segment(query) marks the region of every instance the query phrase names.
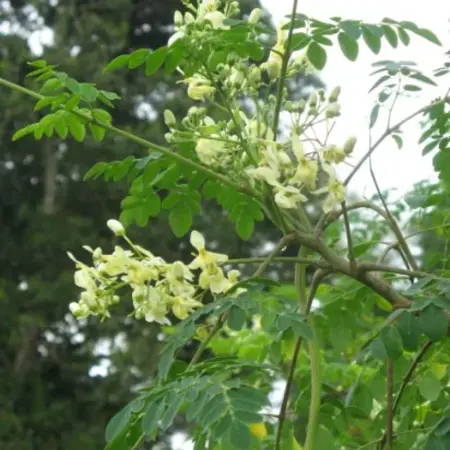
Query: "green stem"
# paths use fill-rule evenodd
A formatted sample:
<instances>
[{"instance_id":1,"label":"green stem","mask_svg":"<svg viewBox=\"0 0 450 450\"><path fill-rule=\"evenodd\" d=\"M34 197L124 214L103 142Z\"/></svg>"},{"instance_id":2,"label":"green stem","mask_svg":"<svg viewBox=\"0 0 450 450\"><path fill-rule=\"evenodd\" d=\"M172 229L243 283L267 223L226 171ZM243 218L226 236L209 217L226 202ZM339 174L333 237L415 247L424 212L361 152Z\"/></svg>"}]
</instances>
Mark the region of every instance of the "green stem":
<instances>
[{"instance_id":1,"label":"green stem","mask_svg":"<svg viewBox=\"0 0 450 450\"><path fill-rule=\"evenodd\" d=\"M204 341L201 342L189 364L186 370L189 370L192 366L196 364L202 355L204 351L212 339L215 335L222 327L226 320L228 315L225 312L219 319L211 330L209 334Z\"/></svg>"},{"instance_id":2,"label":"green stem","mask_svg":"<svg viewBox=\"0 0 450 450\"><path fill-rule=\"evenodd\" d=\"M292 39L293 32L294 28L294 17L297 10L298 0L294 0L292 6L291 20L289 28L285 51L284 51L277 92L275 108L272 127L274 138L276 141L277 132L278 130L279 118L281 110L283 94L288 64L290 56L290 50Z\"/></svg>"},{"instance_id":3,"label":"green stem","mask_svg":"<svg viewBox=\"0 0 450 450\"><path fill-rule=\"evenodd\" d=\"M313 332L314 337L313 340L308 342L310 357L311 381L311 399L309 413L309 417L307 429L307 433L304 450L312 450L314 446L314 442L318 425L320 408L321 388L321 379L320 356L320 348L318 342L317 328L313 317L309 315L309 324Z\"/></svg>"},{"instance_id":4,"label":"green stem","mask_svg":"<svg viewBox=\"0 0 450 450\"><path fill-rule=\"evenodd\" d=\"M311 397L309 410L309 414L304 450L313 450L315 438L318 426L320 408L321 386L320 347L319 348L317 328L314 319L312 315L308 315L308 322L313 333L313 339L308 342L308 346L310 357L311 385ZM302 264L296 264L296 270L295 279L297 290L297 294L301 309L306 314L308 314L313 300L313 295L308 302L306 295L306 266ZM299 255L302 255L302 249L300 249Z\"/></svg>"},{"instance_id":5,"label":"green stem","mask_svg":"<svg viewBox=\"0 0 450 450\"><path fill-rule=\"evenodd\" d=\"M253 190L240 186L225 176L220 174L215 171L211 170L206 167L167 148L153 143L145 139L139 137L133 134L108 124L96 121L88 115L72 110L73 114L123 138L138 145L161 153L206 175L211 178L215 179L220 182L254 198L259 197ZM0 84L16 91L27 95L37 100L40 100L45 97L40 94L4 79L0 77Z\"/></svg>"}]
</instances>

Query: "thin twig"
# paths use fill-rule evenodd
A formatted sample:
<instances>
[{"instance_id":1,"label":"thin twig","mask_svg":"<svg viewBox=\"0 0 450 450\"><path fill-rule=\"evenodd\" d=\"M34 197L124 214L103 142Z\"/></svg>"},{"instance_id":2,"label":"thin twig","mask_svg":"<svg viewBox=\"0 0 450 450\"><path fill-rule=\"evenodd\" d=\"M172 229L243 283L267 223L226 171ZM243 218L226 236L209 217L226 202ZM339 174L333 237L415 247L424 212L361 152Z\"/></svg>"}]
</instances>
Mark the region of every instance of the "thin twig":
<instances>
[{"instance_id":1,"label":"thin twig","mask_svg":"<svg viewBox=\"0 0 450 450\"><path fill-rule=\"evenodd\" d=\"M253 278L259 277L263 273L264 273L268 266L273 262L276 257L283 249L288 243L295 239L296 236L295 233L292 233L282 237L268 257L266 257L262 263L255 272L252 277Z\"/></svg>"},{"instance_id":2,"label":"thin twig","mask_svg":"<svg viewBox=\"0 0 450 450\"><path fill-rule=\"evenodd\" d=\"M282 263L299 263L314 266L320 268L326 269L331 267L330 264L323 260L305 258L291 257L273 257L268 264L273 263L281 262ZM227 260L223 265L232 264L248 264L261 263L267 260L266 258L260 257L252 257L248 258L238 258Z\"/></svg>"},{"instance_id":3,"label":"thin twig","mask_svg":"<svg viewBox=\"0 0 450 450\"><path fill-rule=\"evenodd\" d=\"M406 374L402 379L402 383L397 394L396 394L394 403L392 407L392 413L394 418L401 400L403 396L405 390L416 368L426 353L433 343L433 342L429 340L422 347L411 364ZM386 431L379 440L380 444L379 448L381 449L384 447L387 437Z\"/></svg>"},{"instance_id":4,"label":"thin twig","mask_svg":"<svg viewBox=\"0 0 450 450\"><path fill-rule=\"evenodd\" d=\"M398 122L391 127L387 128L383 134L379 138L374 145L370 147L366 153L355 166L351 173L347 177L344 182L345 185L347 185L365 162L373 153L384 140L394 131L398 129L403 125L416 116L425 112L435 107L436 106L450 101L450 97L446 96L441 99L419 109Z\"/></svg>"},{"instance_id":5,"label":"thin twig","mask_svg":"<svg viewBox=\"0 0 450 450\"><path fill-rule=\"evenodd\" d=\"M350 204L352 205L347 205L347 211L363 208L371 209L385 219L387 223L390 227L403 251L404 251L406 257L414 270L418 270L418 267L413 256L399 227L396 221L390 213L385 211L380 207L369 201L360 201ZM340 215L343 215L343 209L336 211L329 216L327 222L325 223L324 228L329 225L332 221L336 220Z\"/></svg>"},{"instance_id":6,"label":"thin twig","mask_svg":"<svg viewBox=\"0 0 450 450\"><path fill-rule=\"evenodd\" d=\"M352 240L350 225L345 201L341 203L341 205L343 213L345 228L347 242L348 250L348 255L350 263L351 269L353 272L355 269L355 258Z\"/></svg>"},{"instance_id":7,"label":"thin twig","mask_svg":"<svg viewBox=\"0 0 450 450\"><path fill-rule=\"evenodd\" d=\"M393 413L395 414L397 410L399 404L401 400L406 387L410 380L414 371L426 353L433 343L430 339L424 344L419 352L416 356L408 370L408 371L402 381L402 383L396 396L395 401L393 407Z\"/></svg>"},{"instance_id":8,"label":"thin twig","mask_svg":"<svg viewBox=\"0 0 450 450\"><path fill-rule=\"evenodd\" d=\"M391 212L383 196L373 169L372 160L369 156L369 168L372 180L373 180L378 196L381 201L387 218L389 223L397 230L398 235L401 235L401 240L397 237L399 245L398 251L404 262L407 269L413 268L414 270L418 270L418 266L406 242L405 238ZM414 282L413 277L410 281Z\"/></svg>"},{"instance_id":9,"label":"thin twig","mask_svg":"<svg viewBox=\"0 0 450 450\"><path fill-rule=\"evenodd\" d=\"M282 63L278 85L275 108L272 127L274 138L276 140L281 109L286 76L289 59L291 55L290 54L292 39L293 32L294 28L294 17L296 13L298 4L298 0L293 0L291 18L285 49L283 56Z\"/></svg>"}]
</instances>

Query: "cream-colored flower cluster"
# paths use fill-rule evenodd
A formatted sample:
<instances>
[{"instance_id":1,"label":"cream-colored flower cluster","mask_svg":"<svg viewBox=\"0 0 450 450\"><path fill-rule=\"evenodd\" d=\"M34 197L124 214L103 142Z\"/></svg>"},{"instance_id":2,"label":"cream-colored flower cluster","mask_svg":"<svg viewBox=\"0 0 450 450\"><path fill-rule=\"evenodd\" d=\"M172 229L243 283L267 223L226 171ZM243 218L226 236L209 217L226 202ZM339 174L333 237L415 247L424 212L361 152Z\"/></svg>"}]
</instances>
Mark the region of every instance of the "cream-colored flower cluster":
<instances>
[{"instance_id":1,"label":"cream-colored flower cluster","mask_svg":"<svg viewBox=\"0 0 450 450\"><path fill-rule=\"evenodd\" d=\"M91 315L109 317L109 306L119 302L118 290L126 287L130 287L135 316L139 319L143 318L148 322L156 322L162 324L170 324L168 317L170 312L180 319L186 318L192 310L202 305L201 298L208 289L214 294L225 293L238 282L240 274L238 270L230 270L226 275L220 266L228 260L227 255L206 251L204 237L197 231L191 231L190 242L197 251L193 260L187 265L178 260L170 264L129 240L121 223L115 220L109 220L107 225L115 234L124 238L130 246L130 251L116 245L112 254L104 254L100 248L94 249L84 246L92 255L93 265L89 266L79 261L69 252L69 256L76 264L77 269L74 276L75 284L83 290L79 301L70 303L69 308L77 318L85 318ZM231 295L236 296L243 292L244 288L238 288ZM197 284L193 271L200 271Z\"/></svg>"},{"instance_id":2,"label":"cream-colored flower cluster","mask_svg":"<svg viewBox=\"0 0 450 450\"><path fill-rule=\"evenodd\" d=\"M260 103L261 92L269 91L281 74L287 33L282 23L277 31L277 40L269 55L268 60L259 65L252 64L245 58L229 54L227 61L218 65L214 73L204 70L184 79L189 97L196 101L217 100L223 101L230 116L227 121L216 122L208 115L205 107L192 107L179 126L170 110L165 112L165 121L170 130L165 139L171 143L190 141L195 143L195 152L201 163L231 176L236 183L254 186L258 182L264 182L271 186L275 201L280 208L293 209L307 200L307 193L315 195L327 194L323 202L323 211L328 212L345 200L346 192L345 186L336 178L335 166L344 161L353 150L356 140L350 137L342 146L328 145L329 132L323 140L307 139L307 134L315 125L326 122L328 130L332 128L332 121L340 115L340 106L338 102L340 88L333 89L326 100L324 90L311 94L308 99L295 102L288 101L286 91L282 96L282 110L290 114L293 125L289 142L281 143L274 139L271 124L277 100L274 95L268 95L266 102ZM218 35L216 30L228 29L223 20L235 14L238 8L230 6L235 2L215 0L204 0L197 8L190 6L194 15L177 13L175 22L178 32L172 40L181 36L193 39L192 43L202 35L204 43ZM309 66L307 55L303 53L290 59L287 66L287 76L293 76L300 70L307 70ZM252 114L244 113L240 99L243 95L253 100L255 107ZM247 19L250 27L260 21L261 11L256 8ZM317 186L320 172L327 175L326 186ZM223 13L218 9L223 5Z\"/></svg>"}]
</instances>

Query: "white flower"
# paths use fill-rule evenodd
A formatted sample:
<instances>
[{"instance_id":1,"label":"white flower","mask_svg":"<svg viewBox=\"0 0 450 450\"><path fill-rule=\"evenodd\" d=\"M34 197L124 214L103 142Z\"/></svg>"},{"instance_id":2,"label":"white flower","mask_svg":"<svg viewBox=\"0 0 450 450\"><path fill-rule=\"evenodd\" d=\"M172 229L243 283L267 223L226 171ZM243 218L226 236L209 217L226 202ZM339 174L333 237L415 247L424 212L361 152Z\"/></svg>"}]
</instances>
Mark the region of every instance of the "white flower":
<instances>
[{"instance_id":1,"label":"white flower","mask_svg":"<svg viewBox=\"0 0 450 450\"><path fill-rule=\"evenodd\" d=\"M340 115L340 105L337 103L331 103L327 105L325 112L326 117L328 118L332 118L336 117Z\"/></svg>"},{"instance_id":2,"label":"white flower","mask_svg":"<svg viewBox=\"0 0 450 450\"><path fill-rule=\"evenodd\" d=\"M211 96L215 92L215 88L211 85L211 81L201 76L197 75L189 78L184 81L188 83L188 88L187 93L189 97L195 100L203 100L207 97Z\"/></svg>"},{"instance_id":3,"label":"white flower","mask_svg":"<svg viewBox=\"0 0 450 450\"><path fill-rule=\"evenodd\" d=\"M162 324L171 324L167 317L168 309L167 304L161 292L153 286L143 286L136 286L132 295L137 318L144 317L147 322L156 322Z\"/></svg>"},{"instance_id":4,"label":"white flower","mask_svg":"<svg viewBox=\"0 0 450 450\"><path fill-rule=\"evenodd\" d=\"M274 199L278 206L284 209L292 209L297 207L298 203L302 203L308 200L303 194L302 195L299 189L292 186L282 186L280 185L273 190L276 192Z\"/></svg>"},{"instance_id":5,"label":"white flower","mask_svg":"<svg viewBox=\"0 0 450 450\"><path fill-rule=\"evenodd\" d=\"M226 262L228 260L228 256L224 254L217 253L206 251L205 246L205 241L203 236L197 230L193 230L190 237L190 241L193 247L197 249L198 254L194 260L187 266L191 269L200 269L204 270L208 265L222 263Z\"/></svg>"},{"instance_id":6,"label":"white flower","mask_svg":"<svg viewBox=\"0 0 450 450\"><path fill-rule=\"evenodd\" d=\"M130 263L130 256L132 255L130 251L125 251L120 247L116 245L114 252L110 255L102 255L102 264L99 264L98 269L99 273L113 277L117 276L126 272L128 267Z\"/></svg>"},{"instance_id":7,"label":"white flower","mask_svg":"<svg viewBox=\"0 0 450 450\"><path fill-rule=\"evenodd\" d=\"M222 12L218 11L213 11L211 12L207 12L204 17L204 19L210 22L214 29L219 29L226 30L230 28L229 26L223 24L224 20L226 20L226 17Z\"/></svg>"},{"instance_id":8,"label":"white flower","mask_svg":"<svg viewBox=\"0 0 450 450\"><path fill-rule=\"evenodd\" d=\"M197 140L196 148L196 152L201 162L206 165L210 166L218 162L218 159L220 159L220 156L227 152L225 142L211 139L201 138Z\"/></svg>"},{"instance_id":9,"label":"white flower","mask_svg":"<svg viewBox=\"0 0 450 450\"><path fill-rule=\"evenodd\" d=\"M118 236L124 236L125 234L125 229L122 224L118 221L114 219L111 219L107 221L107 225L110 230L115 234Z\"/></svg>"},{"instance_id":10,"label":"white flower","mask_svg":"<svg viewBox=\"0 0 450 450\"><path fill-rule=\"evenodd\" d=\"M158 280L160 276L160 271L157 265L153 264L153 260L145 260L143 261L131 260L128 265L127 270L125 275L121 277L122 280L133 285L143 285L147 283L152 280Z\"/></svg>"},{"instance_id":11,"label":"white flower","mask_svg":"<svg viewBox=\"0 0 450 450\"><path fill-rule=\"evenodd\" d=\"M278 186L279 184L277 180L279 174L269 167L259 167L255 168L250 168L245 170L245 172L251 179L264 181L273 186Z\"/></svg>"},{"instance_id":12,"label":"white flower","mask_svg":"<svg viewBox=\"0 0 450 450\"><path fill-rule=\"evenodd\" d=\"M74 274L74 279L75 285L82 288L86 290L92 290L92 291L96 289L96 283L95 279L90 272L89 268L87 267L82 267L81 269L77 270Z\"/></svg>"},{"instance_id":13,"label":"white flower","mask_svg":"<svg viewBox=\"0 0 450 450\"><path fill-rule=\"evenodd\" d=\"M192 296L195 292L195 288L188 282L193 280L193 275L189 268L180 261L175 261L169 268L165 274L165 278L169 284L170 290L174 295L188 297Z\"/></svg>"},{"instance_id":14,"label":"white flower","mask_svg":"<svg viewBox=\"0 0 450 450\"><path fill-rule=\"evenodd\" d=\"M316 183L318 172L318 165L317 161L310 159L306 158L303 151L303 147L298 135L293 130L292 137L292 149L297 159L298 165L296 171L294 175L290 181L290 183L295 184L304 184L310 189L314 189Z\"/></svg>"},{"instance_id":15,"label":"white flower","mask_svg":"<svg viewBox=\"0 0 450 450\"><path fill-rule=\"evenodd\" d=\"M325 213L332 211L335 206L345 201L346 195L346 188L344 184L338 180L337 181L333 168L327 164L324 164L324 170L328 173L329 177L328 184L322 188L314 192L315 194L328 193L324 201L322 208Z\"/></svg>"},{"instance_id":16,"label":"white flower","mask_svg":"<svg viewBox=\"0 0 450 450\"><path fill-rule=\"evenodd\" d=\"M199 280L199 284L201 288L205 290L210 289L212 293L217 294L224 292L229 288L229 282L225 277L222 269L214 264L208 264L205 268L200 275Z\"/></svg>"},{"instance_id":17,"label":"white flower","mask_svg":"<svg viewBox=\"0 0 450 450\"><path fill-rule=\"evenodd\" d=\"M89 310L86 305L83 305L75 302L71 302L69 305L69 309L72 313L77 319L82 319L88 317L90 313Z\"/></svg>"},{"instance_id":18,"label":"white flower","mask_svg":"<svg viewBox=\"0 0 450 450\"><path fill-rule=\"evenodd\" d=\"M173 314L178 318L182 320L186 318L192 310L198 307L202 306L202 303L194 299L181 296L173 297L172 310Z\"/></svg>"}]
</instances>

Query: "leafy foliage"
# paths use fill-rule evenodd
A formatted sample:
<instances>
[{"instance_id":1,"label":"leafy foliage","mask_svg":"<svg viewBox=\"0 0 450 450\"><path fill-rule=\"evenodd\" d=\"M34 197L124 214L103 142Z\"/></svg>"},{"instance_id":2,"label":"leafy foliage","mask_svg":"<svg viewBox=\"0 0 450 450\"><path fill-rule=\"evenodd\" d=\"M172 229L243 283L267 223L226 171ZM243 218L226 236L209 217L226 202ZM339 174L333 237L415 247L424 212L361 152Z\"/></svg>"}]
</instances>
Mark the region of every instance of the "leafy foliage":
<instances>
[{"instance_id":1,"label":"leafy foliage","mask_svg":"<svg viewBox=\"0 0 450 450\"><path fill-rule=\"evenodd\" d=\"M331 163L340 163L354 149L354 139L341 148L320 144L315 159L306 157L295 124L291 142L297 168L287 177L293 163L285 144L276 141L278 117L282 109L300 117L306 108L313 121L303 124L308 130L321 111L329 121L339 116L338 91L334 90L325 103L325 92L311 94L307 103L287 104L284 86L285 78L304 64L289 61L291 51L304 49L307 62L319 70L325 66L333 35L345 58L356 61L362 40L375 55L385 41L392 47L408 44L412 33L440 45L438 38L430 31L408 22L385 19L378 25L336 18L327 23L296 13L285 27L291 31L286 42L282 28L262 70L252 64L265 58L262 34L270 30L257 22L261 11L253 11L247 21L232 19L235 2L226 5L225 16L212 1L197 8L185 0L185 7L197 15L174 15L179 35L158 50L140 49L113 59L104 71L145 68L146 77L163 70L166 76L180 69L192 100L205 101L217 93L227 120L214 121L203 108L191 108L179 128L173 111L165 111L169 147L162 147L112 125L112 116L95 101L111 106L118 95L78 81L41 60L34 61L32 76L42 83L40 94L12 85L38 100L34 110L51 109L41 120L18 130L13 141L33 133L35 140L56 135L84 143L87 129L98 142L109 133L151 150L149 156L96 164L85 177L130 181L130 193L122 202L121 222L146 226L149 219L167 211L168 223L177 238L187 234L206 199L215 199L235 225L238 236L245 241L253 235L256 222L269 218L284 236L267 257L233 260L206 250L203 236L191 234L191 242L198 252L195 263L171 265L131 242L119 222L109 227L132 246L128 254L117 247L118 258L93 250L94 268L77 261L76 284L85 289L81 298L89 312L80 317L102 313L99 282L112 273L121 283L132 285L134 308L165 306L166 297L181 303L199 295L194 288L186 294L186 280L193 281L192 267L202 269L198 282L205 303L174 326L163 327L164 346L159 359L157 376L137 388L137 397L112 417L106 429L106 449L135 449L157 439L183 415L197 449L295 449L338 448L380 448L419 449L445 448L449 442L449 320L450 298L446 249L433 264L415 258L401 229L398 222L407 208L401 202L390 206L380 191L375 199L346 205L345 186L333 175ZM419 186L406 200L414 227L417 234L432 230L447 238L447 219L449 99L447 93L395 125L390 123L365 158L390 135L401 147L401 125L421 114L428 116L420 143L430 140L423 153L439 149L433 160L443 186ZM392 97L391 112L400 93L421 91L420 83L436 86L435 80L419 72L412 61L381 61L373 65L380 76L371 90L382 88L370 115L370 129L376 125L385 102ZM295 263L295 285L281 285L260 276L276 259ZM323 214L314 229L303 207L303 187L313 193L327 192ZM237 101L236 80L243 84L248 73L248 93L255 103L256 132ZM261 263L252 277L237 283L238 272L222 272L227 264ZM281 407L274 410L269 398L274 381L287 377ZM277 95L261 106L256 90L261 87L269 89L278 83ZM327 186L314 191L320 160L329 176ZM297 258L278 256L291 239L301 248ZM179 353L195 340L197 348L188 365ZM395 248L406 268L384 263ZM132 265L131 255L145 255L143 267ZM314 276L307 281L306 266L314 267ZM346 248L340 243L341 229L345 228ZM159 323L169 323L164 309ZM383 238L394 239L384 250ZM143 294L135 296L136 287L143 287ZM242 72L232 72L240 61ZM429 221L435 228L420 228ZM432 76L444 75L441 67ZM260 127L271 130L262 136ZM343 216L343 227L335 224ZM150 271L158 266L156 278Z\"/></svg>"}]
</instances>

